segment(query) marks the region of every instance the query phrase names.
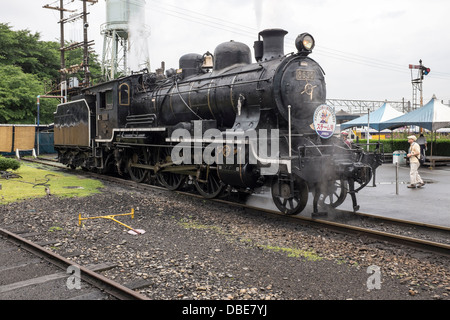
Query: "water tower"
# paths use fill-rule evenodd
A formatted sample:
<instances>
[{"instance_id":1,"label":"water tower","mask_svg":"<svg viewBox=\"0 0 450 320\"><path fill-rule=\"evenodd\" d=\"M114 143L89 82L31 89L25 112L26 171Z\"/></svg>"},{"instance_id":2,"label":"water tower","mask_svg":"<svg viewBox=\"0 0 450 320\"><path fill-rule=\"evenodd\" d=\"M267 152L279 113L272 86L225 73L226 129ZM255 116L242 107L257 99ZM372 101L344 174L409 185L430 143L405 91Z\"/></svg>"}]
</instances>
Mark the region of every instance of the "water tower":
<instances>
[{"instance_id":1,"label":"water tower","mask_svg":"<svg viewBox=\"0 0 450 320\"><path fill-rule=\"evenodd\" d=\"M101 33L104 37L102 61L102 73L106 80L111 80L121 76L129 74L129 54L131 34L133 31L139 38L140 42L144 43L144 47L147 48L146 41L148 34L145 24L145 0L106 0L106 22L101 27Z\"/></svg>"}]
</instances>

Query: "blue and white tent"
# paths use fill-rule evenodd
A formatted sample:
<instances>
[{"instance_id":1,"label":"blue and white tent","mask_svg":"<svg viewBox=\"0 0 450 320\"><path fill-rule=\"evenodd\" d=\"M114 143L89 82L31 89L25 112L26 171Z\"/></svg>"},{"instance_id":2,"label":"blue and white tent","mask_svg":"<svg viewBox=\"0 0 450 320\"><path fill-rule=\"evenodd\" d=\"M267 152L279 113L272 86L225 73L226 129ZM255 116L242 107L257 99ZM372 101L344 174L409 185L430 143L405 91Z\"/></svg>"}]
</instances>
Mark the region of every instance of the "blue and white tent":
<instances>
[{"instance_id":1,"label":"blue and white tent","mask_svg":"<svg viewBox=\"0 0 450 320\"><path fill-rule=\"evenodd\" d=\"M441 128L450 127L450 107L443 104L434 96L425 106L399 117L391 119L380 124L380 130L387 129L393 129L405 126L412 126L414 125L431 131L435 131Z\"/></svg>"},{"instance_id":2,"label":"blue and white tent","mask_svg":"<svg viewBox=\"0 0 450 320\"><path fill-rule=\"evenodd\" d=\"M384 103L380 108L372 112L367 115L362 116L358 118L345 123L341 124L341 130L343 130L352 127L366 127L368 126L378 131L385 129L386 128L381 128L381 124L386 121L403 115L403 113L395 109L387 103Z\"/></svg>"}]
</instances>

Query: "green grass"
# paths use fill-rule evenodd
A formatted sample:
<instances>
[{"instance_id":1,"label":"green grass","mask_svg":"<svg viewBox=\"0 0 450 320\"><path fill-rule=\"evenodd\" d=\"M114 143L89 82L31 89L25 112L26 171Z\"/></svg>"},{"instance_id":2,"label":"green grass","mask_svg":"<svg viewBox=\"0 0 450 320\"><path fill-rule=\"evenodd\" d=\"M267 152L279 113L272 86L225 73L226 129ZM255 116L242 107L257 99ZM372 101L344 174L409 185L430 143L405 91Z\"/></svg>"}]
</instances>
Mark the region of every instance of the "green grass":
<instances>
[{"instance_id":1,"label":"green grass","mask_svg":"<svg viewBox=\"0 0 450 320\"><path fill-rule=\"evenodd\" d=\"M46 170L26 164L22 164L20 168L14 172L23 178L4 179L0 179L0 183L2 187L0 191L0 204L4 204L32 198L43 197L47 196L45 188L48 187L52 197L83 197L97 193L101 193L99 189L103 187L103 183L97 180L87 179L74 175L67 175L60 172Z\"/></svg>"},{"instance_id":2,"label":"green grass","mask_svg":"<svg viewBox=\"0 0 450 320\"><path fill-rule=\"evenodd\" d=\"M263 249L272 251L277 252L283 252L288 254L288 257L292 257L297 258L301 257L305 258L309 261L321 261L323 258L316 254L314 251L310 250L303 250L295 248L283 247L276 246L262 245L258 245Z\"/></svg>"},{"instance_id":3,"label":"green grass","mask_svg":"<svg viewBox=\"0 0 450 320\"><path fill-rule=\"evenodd\" d=\"M287 254L288 257L299 258L301 257L306 259L309 261L320 261L324 259L312 250L303 250L296 248L284 247L267 245L259 244L248 238L244 238L239 240L240 242L250 244L263 249L275 252L281 252ZM211 230L216 233L224 235L231 236L231 234L228 234L221 229L220 227L211 225L205 225L188 219L184 219L178 222L182 227L186 229L203 230Z\"/></svg>"},{"instance_id":4,"label":"green grass","mask_svg":"<svg viewBox=\"0 0 450 320\"><path fill-rule=\"evenodd\" d=\"M206 225L202 224L192 221L186 221L184 220L179 222L179 223L183 228L187 229L206 230L212 230L220 234L224 234L224 233L220 227L216 226Z\"/></svg>"}]
</instances>

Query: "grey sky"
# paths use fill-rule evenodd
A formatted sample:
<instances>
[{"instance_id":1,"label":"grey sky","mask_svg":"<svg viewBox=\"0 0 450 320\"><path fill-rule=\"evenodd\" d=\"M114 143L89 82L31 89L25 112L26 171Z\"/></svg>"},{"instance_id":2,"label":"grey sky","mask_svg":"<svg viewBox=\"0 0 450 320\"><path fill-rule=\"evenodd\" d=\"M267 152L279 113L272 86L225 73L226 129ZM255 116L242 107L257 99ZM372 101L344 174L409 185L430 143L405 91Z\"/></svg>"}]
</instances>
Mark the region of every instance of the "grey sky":
<instances>
[{"instance_id":1,"label":"grey sky","mask_svg":"<svg viewBox=\"0 0 450 320\"><path fill-rule=\"evenodd\" d=\"M286 53L295 51L294 40L299 33L310 32L318 43L311 57L321 64L326 73L328 98L341 99L390 100L411 100L412 90L409 64L418 64L420 58L432 70L424 82L424 100L425 104L435 93L438 98L448 102L450 98L450 43L448 33L450 29L450 1L446 0L341 0L337 1L327 0L306 1L302 0L163 0L146 0L146 25L152 30L148 42L152 69L159 67L160 62L164 60L167 68L178 67L178 60L181 55L193 52L202 54L208 51L213 52L218 44L231 40L243 42L252 48L258 32L266 28L282 28L288 31L285 48ZM59 40L59 12L42 8L43 4L51 4L55 0L21 0L9 1L3 0L0 22L11 24L14 30L27 29L33 32L40 32L43 40ZM101 56L103 44L99 26L106 21L106 0L100 0L97 4L89 7L90 38L95 40L97 53ZM83 32L76 25L67 27L65 36L81 42ZM70 5L81 7L81 1L76 0Z\"/></svg>"}]
</instances>

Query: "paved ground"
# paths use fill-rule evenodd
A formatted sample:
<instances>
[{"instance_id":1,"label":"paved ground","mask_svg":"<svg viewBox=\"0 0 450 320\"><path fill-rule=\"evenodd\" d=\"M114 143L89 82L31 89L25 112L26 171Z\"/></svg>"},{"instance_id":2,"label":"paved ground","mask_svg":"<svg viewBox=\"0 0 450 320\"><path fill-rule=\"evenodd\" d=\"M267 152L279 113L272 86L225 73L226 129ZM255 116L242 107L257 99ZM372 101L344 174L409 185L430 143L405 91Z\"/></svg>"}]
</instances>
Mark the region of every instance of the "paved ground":
<instances>
[{"instance_id":1,"label":"paved ground","mask_svg":"<svg viewBox=\"0 0 450 320\"><path fill-rule=\"evenodd\" d=\"M426 183L425 186L419 189L408 189L409 179L409 166L403 165L399 167L398 178L398 195L396 184L396 167L391 163L381 165L377 170L376 175L376 187L373 187L373 181L356 195L360 206L360 212L373 215L384 216L397 219L413 221L428 224L450 227L450 167L446 166L438 167L431 169L425 167L419 168L419 173ZM276 210L271 198L269 189L261 191L264 193L255 195L249 198L248 204L260 207L271 208ZM312 204L312 195L309 194L308 205L300 215L310 216L313 211ZM346 201L338 208L353 211L351 197L348 195Z\"/></svg>"},{"instance_id":2,"label":"paved ground","mask_svg":"<svg viewBox=\"0 0 450 320\"><path fill-rule=\"evenodd\" d=\"M404 165L399 167L398 184L398 195L396 185L396 167L392 164L384 164L377 170L376 183L376 187L372 187L372 183L367 187L360 191L357 195L361 212L377 215L386 216L393 218L449 227L450 227L450 167L445 166L432 169L425 167L419 168L419 173L426 184L423 188L411 189L407 188L409 181L409 167ZM350 197L349 196L340 208L351 210L352 206Z\"/></svg>"}]
</instances>

